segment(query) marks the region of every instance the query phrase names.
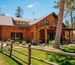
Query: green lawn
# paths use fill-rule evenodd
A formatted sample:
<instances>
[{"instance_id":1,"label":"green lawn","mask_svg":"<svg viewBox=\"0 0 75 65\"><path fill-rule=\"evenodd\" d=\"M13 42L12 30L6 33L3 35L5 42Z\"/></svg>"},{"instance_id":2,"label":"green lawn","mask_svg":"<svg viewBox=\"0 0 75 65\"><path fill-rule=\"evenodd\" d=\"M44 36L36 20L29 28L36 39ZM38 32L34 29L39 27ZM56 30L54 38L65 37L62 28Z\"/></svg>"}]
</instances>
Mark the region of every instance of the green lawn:
<instances>
[{"instance_id":1,"label":"green lawn","mask_svg":"<svg viewBox=\"0 0 75 65\"><path fill-rule=\"evenodd\" d=\"M44 60L46 60L46 53L40 51L32 50L32 54L31 55L41 59ZM18 57L26 61L27 63L28 59L27 61L27 56L25 56L16 52L13 52L13 54L14 54ZM32 65L49 65L42 62L32 59L31 63L32 61ZM25 48L15 48L15 49L24 53L28 53L27 49ZM22 64L24 65L23 61Z\"/></svg>"},{"instance_id":2,"label":"green lawn","mask_svg":"<svg viewBox=\"0 0 75 65\"><path fill-rule=\"evenodd\" d=\"M18 64L22 65L20 63L13 59L12 59L9 57L1 53L0 54L0 65L20 65Z\"/></svg>"},{"instance_id":3,"label":"green lawn","mask_svg":"<svg viewBox=\"0 0 75 65\"><path fill-rule=\"evenodd\" d=\"M75 65L75 57L66 57L66 56L59 55L54 53L51 53L49 52L48 54L47 52L37 51L37 50L32 50L32 54L31 55L36 57L42 59L42 60L46 60L47 61L53 62L59 64L59 65ZM75 51L75 46L73 45L73 46L69 46L69 45L62 46L62 48L64 48L64 50L58 50L51 47L51 46L46 46L46 47L43 47L43 46L32 46L36 48L42 48L42 49L46 49L46 50L54 50L54 51L57 51L60 52L66 50L67 51L69 49L69 51L68 52L71 52L72 51L72 52ZM32 65L49 65L36 60L32 59ZM13 54L14 54L20 58L26 61L27 61L27 57L20 54L16 52L13 52ZM24 53L28 53L27 49L26 48L23 48L21 47L19 48L19 47L15 47L15 49ZM22 63L24 65L24 63ZM69 47L68 46L69 46ZM65 48L64 47L65 47ZM67 47L68 47L68 48Z\"/></svg>"},{"instance_id":4,"label":"green lawn","mask_svg":"<svg viewBox=\"0 0 75 65\"><path fill-rule=\"evenodd\" d=\"M31 55L35 57L39 58L43 60L46 60L46 53L41 51L32 50L32 54ZM25 56L21 54L20 54L17 52L13 51L13 54L18 57L21 58L21 59L26 61L27 63L28 59L27 61L27 56ZM38 61L34 59L31 59L32 65L49 65L47 64L46 64L42 62ZM25 48L20 47L16 46L13 48L15 49L22 52L27 54L28 52L29 51ZM23 64L21 65L26 65L26 64L20 61L14 57L12 57L18 61L19 62ZM46 47L40 46L34 46L32 47L39 48L44 48ZM7 50L8 50L5 46L4 48ZM8 48L10 47L8 46L7 46ZM13 63L12 60L11 62ZM9 62L9 64L10 64L10 63Z\"/></svg>"},{"instance_id":5,"label":"green lawn","mask_svg":"<svg viewBox=\"0 0 75 65\"><path fill-rule=\"evenodd\" d=\"M56 63L60 65L75 65L75 57L67 57L53 53L49 53L35 50L30 51L33 53L31 55L41 59L44 60L45 60ZM0 61L1 65L5 65L4 64L6 65L14 65L12 64L17 65L26 65L26 64L13 57L15 60L15 61L4 55L0 53ZM55 49L50 46L45 46L47 47L41 46L32 46L32 47L45 49L48 50L52 50L60 52L63 51L70 52L74 52L75 54L75 45L63 45L65 46L61 46L61 49L63 50L59 50ZM13 51L13 54L22 59L23 61L24 59L27 63L28 59L27 61L27 56L25 56L21 54L20 54L17 52ZM28 52L29 51L25 48L23 48L21 47L15 46L14 49L22 52L27 54ZM44 63L43 63L34 59L31 59L32 65L49 65ZM1 63L5 63L3 64ZM7 48L7 50L8 50L8 49ZM16 62L16 60L17 60L17 61Z\"/></svg>"}]
</instances>

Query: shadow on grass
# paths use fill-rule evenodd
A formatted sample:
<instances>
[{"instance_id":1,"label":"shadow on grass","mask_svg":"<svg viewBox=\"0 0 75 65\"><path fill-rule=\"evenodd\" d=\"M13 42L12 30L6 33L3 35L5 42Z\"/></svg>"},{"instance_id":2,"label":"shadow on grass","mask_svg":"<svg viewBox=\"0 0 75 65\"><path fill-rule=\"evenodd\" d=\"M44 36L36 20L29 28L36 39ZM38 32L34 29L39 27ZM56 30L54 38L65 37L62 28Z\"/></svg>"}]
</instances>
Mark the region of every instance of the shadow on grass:
<instances>
[{"instance_id":1,"label":"shadow on grass","mask_svg":"<svg viewBox=\"0 0 75 65\"><path fill-rule=\"evenodd\" d=\"M18 65L23 65L23 64L14 58L7 55L8 54L2 53L3 54L15 61Z\"/></svg>"}]
</instances>

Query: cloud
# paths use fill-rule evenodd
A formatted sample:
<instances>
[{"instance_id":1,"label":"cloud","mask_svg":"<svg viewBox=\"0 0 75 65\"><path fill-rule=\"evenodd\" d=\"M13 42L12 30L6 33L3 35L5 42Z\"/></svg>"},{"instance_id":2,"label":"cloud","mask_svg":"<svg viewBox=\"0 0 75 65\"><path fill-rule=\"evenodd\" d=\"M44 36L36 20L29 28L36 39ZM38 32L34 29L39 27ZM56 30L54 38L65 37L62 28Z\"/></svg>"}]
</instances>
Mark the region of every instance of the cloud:
<instances>
[{"instance_id":1,"label":"cloud","mask_svg":"<svg viewBox=\"0 0 75 65\"><path fill-rule=\"evenodd\" d=\"M4 15L9 16L9 14L7 13Z\"/></svg>"},{"instance_id":2,"label":"cloud","mask_svg":"<svg viewBox=\"0 0 75 65\"><path fill-rule=\"evenodd\" d=\"M35 7L34 6L34 4L30 4L26 7L31 8Z\"/></svg>"},{"instance_id":3,"label":"cloud","mask_svg":"<svg viewBox=\"0 0 75 65\"><path fill-rule=\"evenodd\" d=\"M8 6L4 5L1 7L5 7L4 8Z\"/></svg>"}]
</instances>

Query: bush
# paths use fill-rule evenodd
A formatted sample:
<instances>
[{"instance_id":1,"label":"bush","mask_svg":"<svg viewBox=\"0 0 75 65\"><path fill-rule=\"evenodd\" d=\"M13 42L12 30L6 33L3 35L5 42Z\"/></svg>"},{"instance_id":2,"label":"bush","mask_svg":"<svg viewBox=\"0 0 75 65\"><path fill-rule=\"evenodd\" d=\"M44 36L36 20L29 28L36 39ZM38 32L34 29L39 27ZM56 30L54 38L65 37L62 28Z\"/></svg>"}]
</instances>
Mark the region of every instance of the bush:
<instances>
[{"instance_id":1,"label":"bush","mask_svg":"<svg viewBox=\"0 0 75 65\"><path fill-rule=\"evenodd\" d=\"M75 44L71 44L67 45L63 45L59 48L62 48L60 49L66 52L75 53Z\"/></svg>"},{"instance_id":2,"label":"bush","mask_svg":"<svg viewBox=\"0 0 75 65\"><path fill-rule=\"evenodd\" d=\"M48 53L50 52L46 53L46 59L51 62L54 62L60 65L75 65L75 57L68 57L60 55L53 53ZM75 45L73 44L69 44L71 45L61 45L61 47L60 47L62 51L70 52L71 53L75 53Z\"/></svg>"},{"instance_id":3,"label":"bush","mask_svg":"<svg viewBox=\"0 0 75 65\"><path fill-rule=\"evenodd\" d=\"M22 41L22 44L25 45L26 45L26 41Z\"/></svg>"},{"instance_id":4,"label":"bush","mask_svg":"<svg viewBox=\"0 0 75 65\"><path fill-rule=\"evenodd\" d=\"M20 44L20 42L16 41L15 40L15 44Z\"/></svg>"},{"instance_id":5,"label":"bush","mask_svg":"<svg viewBox=\"0 0 75 65\"><path fill-rule=\"evenodd\" d=\"M55 42L55 40L49 40L48 43L50 46L54 46Z\"/></svg>"},{"instance_id":6,"label":"bush","mask_svg":"<svg viewBox=\"0 0 75 65\"><path fill-rule=\"evenodd\" d=\"M75 57L68 57L60 55L53 53L47 53L46 58L48 61L56 63L60 65L75 65L75 60L74 62L75 58Z\"/></svg>"}]
</instances>

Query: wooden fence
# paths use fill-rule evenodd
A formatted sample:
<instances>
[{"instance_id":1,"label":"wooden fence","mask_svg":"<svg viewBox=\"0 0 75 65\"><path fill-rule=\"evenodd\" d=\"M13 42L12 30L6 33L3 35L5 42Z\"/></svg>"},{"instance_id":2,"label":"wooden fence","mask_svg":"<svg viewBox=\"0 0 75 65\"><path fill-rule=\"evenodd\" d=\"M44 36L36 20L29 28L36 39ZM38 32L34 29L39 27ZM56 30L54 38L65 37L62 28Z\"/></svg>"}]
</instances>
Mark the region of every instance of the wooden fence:
<instances>
[{"instance_id":1,"label":"wooden fence","mask_svg":"<svg viewBox=\"0 0 75 65\"><path fill-rule=\"evenodd\" d=\"M6 52L11 58L12 56L27 64L27 65L31 65L31 59L34 59L42 62L50 65L59 65L52 62L49 62L45 60L43 60L39 58L37 58L33 56L31 56L31 50L36 50L46 52L50 52L55 53L61 55L68 56L75 57L75 54L73 53L60 52L58 52L50 50L45 50L38 48L33 48L32 49L31 44L27 44L29 45L27 47L23 46L19 46L21 47L29 49L28 50L28 54L25 54L25 53L14 49L13 47L13 43L9 44L10 46L9 50L10 48L9 52ZM12 54L12 50L13 51L17 52L23 55L28 57L28 62L25 61L20 58L19 59L16 55ZM0 46L0 50L3 54L4 51L3 50L3 43L1 43Z\"/></svg>"}]
</instances>

